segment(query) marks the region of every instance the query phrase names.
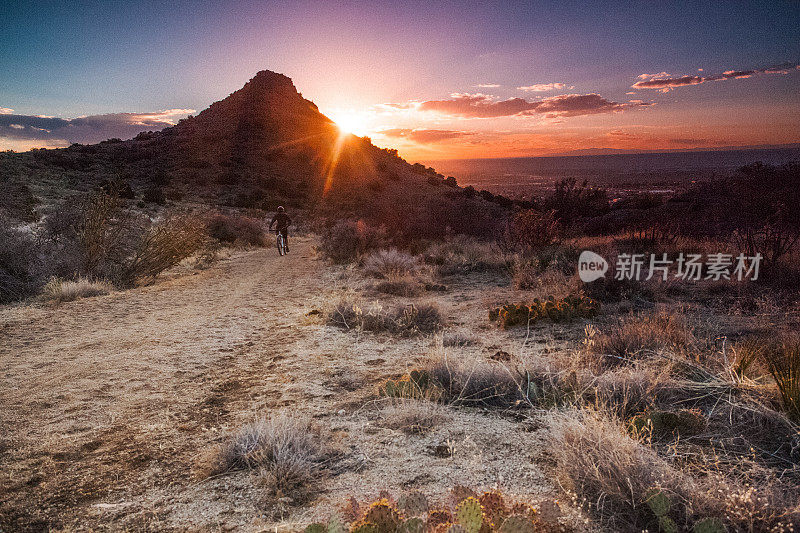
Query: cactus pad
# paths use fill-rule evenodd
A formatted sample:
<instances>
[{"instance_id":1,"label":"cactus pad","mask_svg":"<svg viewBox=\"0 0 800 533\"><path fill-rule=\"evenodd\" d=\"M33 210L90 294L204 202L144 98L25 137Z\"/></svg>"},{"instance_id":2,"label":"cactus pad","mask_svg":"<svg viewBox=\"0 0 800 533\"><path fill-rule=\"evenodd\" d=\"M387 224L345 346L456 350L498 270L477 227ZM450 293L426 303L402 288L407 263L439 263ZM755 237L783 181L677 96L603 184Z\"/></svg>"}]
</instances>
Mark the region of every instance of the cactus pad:
<instances>
[{"instance_id":1,"label":"cactus pad","mask_svg":"<svg viewBox=\"0 0 800 533\"><path fill-rule=\"evenodd\" d=\"M413 490L401 496L398 506L407 516L418 516L423 514L428 511L429 505L426 497L421 491Z\"/></svg>"},{"instance_id":2,"label":"cactus pad","mask_svg":"<svg viewBox=\"0 0 800 533\"><path fill-rule=\"evenodd\" d=\"M378 533L378 529L374 524L368 523L361 521L357 521L359 522L354 523L350 530L350 533Z\"/></svg>"},{"instance_id":3,"label":"cactus pad","mask_svg":"<svg viewBox=\"0 0 800 533\"><path fill-rule=\"evenodd\" d=\"M326 525L319 523L312 523L305 528L304 533L327 533L328 529Z\"/></svg>"},{"instance_id":4,"label":"cactus pad","mask_svg":"<svg viewBox=\"0 0 800 533\"><path fill-rule=\"evenodd\" d=\"M383 498L372 504L364 514L363 521L375 525L377 533L394 533L401 521L399 512L394 508L386 498Z\"/></svg>"},{"instance_id":5,"label":"cactus pad","mask_svg":"<svg viewBox=\"0 0 800 533\"><path fill-rule=\"evenodd\" d=\"M425 529L425 522L421 518L417 517L413 517L406 520L400 524L397 530L397 533L423 533Z\"/></svg>"},{"instance_id":6,"label":"cactus pad","mask_svg":"<svg viewBox=\"0 0 800 533\"><path fill-rule=\"evenodd\" d=\"M654 489L649 492L647 499L647 504L656 516L660 518L661 517L666 516L670 509L671 503L668 497L660 490Z\"/></svg>"},{"instance_id":7,"label":"cactus pad","mask_svg":"<svg viewBox=\"0 0 800 533\"><path fill-rule=\"evenodd\" d=\"M504 499L501 493L497 491L489 491L484 493L480 496L479 500L484 509L485 514L487 515L491 522L497 525L501 524L508 512Z\"/></svg>"},{"instance_id":8,"label":"cactus pad","mask_svg":"<svg viewBox=\"0 0 800 533\"><path fill-rule=\"evenodd\" d=\"M725 533L726 529L724 525L716 518L706 518L699 521L694 525L693 529L693 533Z\"/></svg>"},{"instance_id":9,"label":"cactus pad","mask_svg":"<svg viewBox=\"0 0 800 533\"><path fill-rule=\"evenodd\" d=\"M525 516L517 515L511 515L505 519L497 531L500 533L535 533L535 526L533 522Z\"/></svg>"},{"instance_id":10,"label":"cactus pad","mask_svg":"<svg viewBox=\"0 0 800 533\"><path fill-rule=\"evenodd\" d=\"M428 515L428 527L433 528L439 525L447 523L452 523L454 519L452 515L449 511L441 509L437 509L429 512Z\"/></svg>"},{"instance_id":11,"label":"cactus pad","mask_svg":"<svg viewBox=\"0 0 800 533\"><path fill-rule=\"evenodd\" d=\"M483 511L481 504L476 498L467 498L458 505L455 514L457 524L462 525L466 533L478 533L484 520Z\"/></svg>"}]
</instances>

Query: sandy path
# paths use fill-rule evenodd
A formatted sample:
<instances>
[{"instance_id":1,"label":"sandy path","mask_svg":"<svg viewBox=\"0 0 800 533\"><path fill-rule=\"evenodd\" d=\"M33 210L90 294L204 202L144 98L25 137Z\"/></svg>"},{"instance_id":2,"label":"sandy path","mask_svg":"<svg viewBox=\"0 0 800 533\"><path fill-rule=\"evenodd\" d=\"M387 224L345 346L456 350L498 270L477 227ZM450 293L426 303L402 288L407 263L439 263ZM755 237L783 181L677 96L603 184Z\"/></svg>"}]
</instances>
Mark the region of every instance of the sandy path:
<instances>
[{"instance_id":1,"label":"sandy path","mask_svg":"<svg viewBox=\"0 0 800 533\"><path fill-rule=\"evenodd\" d=\"M73 517L98 509L88 505L99 500L130 500L150 487L191 482L187 459L208 431L217 431L230 420L231 411L250 413L260 406L280 404L286 390L274 368L299 339L303 315L320 295L321 263L314 258L310 240L296 240L292 253L283 259L271 248L241 253L211 269L139 289L68 303L58 307L17 307L0 310L0 461L3 466L0 481L0 525L38 527L68 525Z\"/></svg>"},{"instance_id":2,"label":"sandy path","mask_svg":"<svg viewBox=\"0 0 800 533\"><path fill-rule=\"evenodd\" d=\"M411 486L441 496L457 483L480 488L499 486L511 494L533 499L549 493L553 487L538 464L546 461L537 424L475 409L445 409L444 420L429 433L411 436L385 426L381 402L372 400L378 384L390 376L396 377L425 358L435 340L428 336L401 338L339 330L305 314L344 293L394 306L409 300L371 293L371 282L352 269L330 268L314 256L312 239L299 238L288 257L280 258L273 248L241 252L207 270L177 276L147 287L55 306L20 306L0 309L0 530L244 530L251 531L300 530L313 519L325 517L352 494L364 501L385 488L397 494ZM198 456L232 430L262 414L275 410L310 416L330 430L355 466L326 481L311 506L293 508L280 519L265 508L258 484L252 473L238 471L200 481L191 472ZM485 321L487 302L511 298L510 288L477 277L453 282L451 290L419 297L436 303L446 315L450 327L467 327L480 341L474 346L453 350L451 357L486 359L500 348L519 353L525 341L525 331L499 330ZM536 334L551 340L561 334L558 326L547 327ZM443 446L456 450L448 458L435 451Z\"/></svg>"}]
</instances>

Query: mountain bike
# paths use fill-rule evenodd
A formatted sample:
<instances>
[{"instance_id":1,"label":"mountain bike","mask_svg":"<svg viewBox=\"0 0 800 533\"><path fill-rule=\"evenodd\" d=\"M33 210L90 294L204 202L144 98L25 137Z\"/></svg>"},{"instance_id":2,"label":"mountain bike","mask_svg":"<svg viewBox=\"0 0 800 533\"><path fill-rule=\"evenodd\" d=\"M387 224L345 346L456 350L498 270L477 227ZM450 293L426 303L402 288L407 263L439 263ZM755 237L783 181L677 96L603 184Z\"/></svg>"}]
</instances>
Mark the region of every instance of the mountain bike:
<instances>
[{"instance_id":1,"label":"mountain bike","mask_svg":"<svg viewBox=\"0 0 800 533\"><path fill-rule=\"evenodd\" d=\"M284 234L280 231L276 230L277 239L276 240L278 250L280 255L282 256L286 255L286 239Z\"/></svg>"}]
</instances>

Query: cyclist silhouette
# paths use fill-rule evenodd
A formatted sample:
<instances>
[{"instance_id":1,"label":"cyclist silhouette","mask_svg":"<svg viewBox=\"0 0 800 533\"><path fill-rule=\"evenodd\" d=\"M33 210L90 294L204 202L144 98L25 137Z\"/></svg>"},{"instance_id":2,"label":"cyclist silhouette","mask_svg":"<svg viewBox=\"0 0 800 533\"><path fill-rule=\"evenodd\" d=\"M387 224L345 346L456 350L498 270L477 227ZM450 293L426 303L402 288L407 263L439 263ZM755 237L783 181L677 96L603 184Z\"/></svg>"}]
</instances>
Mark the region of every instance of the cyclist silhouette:
<instances>
[{"instance_id":1,"label":"cyclist silhouette","mask_svg":"<svg viewBox=\"0 0 800 533\"><path fill-rule=\"evenodd\" d=\"M276 213L270 222L269 229L272 230L272 226L276 224L276 233L283 235L285 244L285 251L289 253L288 240L288 227L291 223L290 217L286 214L283 206L279 206Z\"/></svg>"}]
</instances>

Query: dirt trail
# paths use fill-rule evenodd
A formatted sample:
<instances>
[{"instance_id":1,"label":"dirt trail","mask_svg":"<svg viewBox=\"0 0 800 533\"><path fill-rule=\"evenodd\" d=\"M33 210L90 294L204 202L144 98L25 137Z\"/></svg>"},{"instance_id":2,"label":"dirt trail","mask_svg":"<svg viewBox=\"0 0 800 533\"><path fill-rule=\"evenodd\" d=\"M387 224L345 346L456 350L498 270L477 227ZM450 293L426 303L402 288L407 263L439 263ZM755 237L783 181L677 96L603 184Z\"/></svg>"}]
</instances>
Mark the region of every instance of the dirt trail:
<instances>
[{"instance_id":1,"label":"dirt trail","mask_svg":"<svg viewBox=\"0 0 800 533\"><path fill-rule=\"evenodd\" d=\"M295 240L292 253L281 259L273 248L241 253L211 269L139 289L64 304L58 307L17 307L0 310L0 436L0 460L3 465L0 481L0 525L39 526L66 524L83 506L117 493L129 499L151 486L190 482L186 456L207 433L231 422L231 412L251 413L260 407L294 401L275 368L303 333L299 323L321 294L321 263L314 258L310 239Z\"/></svg>"},{"instance_id":2,"label":"dirt trail","mask_svg":"<svg viewBox=\"0 0 800 533\"><path fill-rule=\"evenodd\" d=\"M478 410L446 409L442 422L425 435L407 435L384 424L381 403L370 400L380 381L399 375L425 358L433 338L363 334L331 328L307 312L322 308L340 293L360 292L364 298L385 299L386 306L408 301L370 293L371 282L350 269L326 267L314 254L312 238L294 239L291 255L281 259L274 248L241 252L205 271L188 272L146 287L54 306L35 305L0 308L0 530L243 530L254 531L301 530L311 519L325 517L351 494L363 501L385 488L397 494L411 486L439 496L456 484L485 487L500 485L511 494L535 497L553 490L538 465L545 461L538 425ZM235 428L273 410L312 416L331 431L354 465L326 482L312 506L292 508L279 524L265 508L254 474L238 471L200 481L191 473L197 457ZM441 307L451 327L468 327L481 341L452 353L456 358L487 358L499 349L522 350L526 333L500 330L483 321L487 301L509 297L507 288L478 278L455 283L448 292L422 296ZM536 334L553 340L560 332L544 330ZM448 456L437 452L444 447L453 450Z\"/></svg>"}]
</instances>

